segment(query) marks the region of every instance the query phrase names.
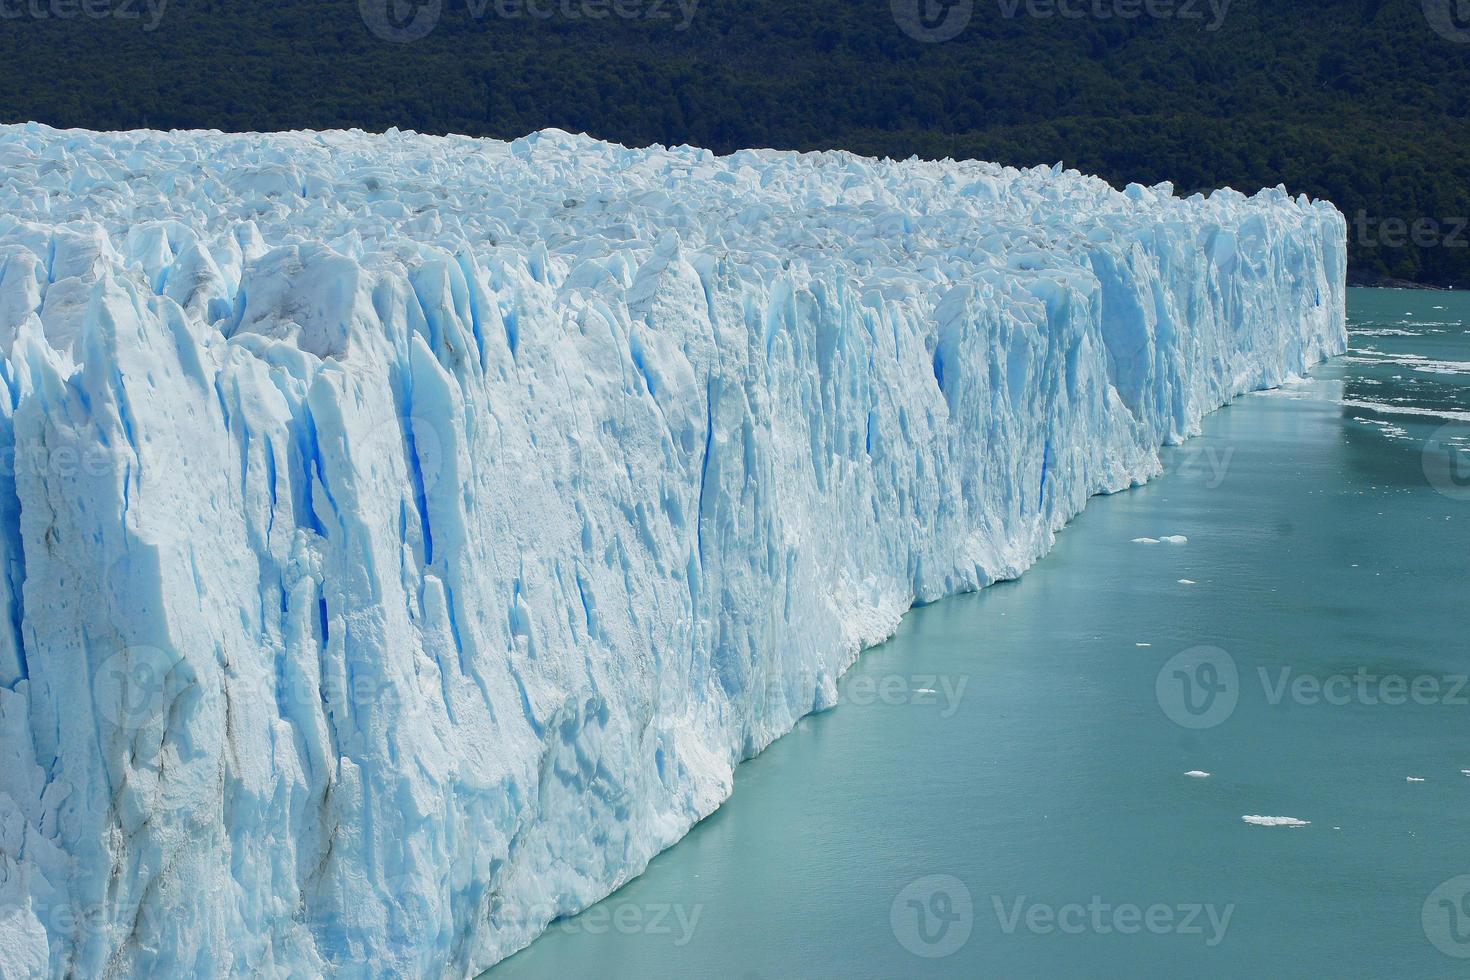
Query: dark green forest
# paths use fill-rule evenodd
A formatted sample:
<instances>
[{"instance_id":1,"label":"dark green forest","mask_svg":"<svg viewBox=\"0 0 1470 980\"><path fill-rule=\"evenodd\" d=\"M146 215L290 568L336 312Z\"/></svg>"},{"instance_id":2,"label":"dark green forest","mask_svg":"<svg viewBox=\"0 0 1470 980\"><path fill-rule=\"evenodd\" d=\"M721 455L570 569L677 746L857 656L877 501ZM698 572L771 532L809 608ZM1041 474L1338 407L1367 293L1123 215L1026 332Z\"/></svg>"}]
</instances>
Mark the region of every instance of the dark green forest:
<instances>
[{"instance_id":1,"label":"dark green forest","mask_svg":"<svg viewBox=\"0 0 1470 980\"><path fill-rule=\"evenodd\" d=\"M1330 199L1349 216L1354 281L1403 280L1439 285L1470 285L1470 2L1459 0L1233 0L1064 0L1067 17L1047 0L700 0L560 0L0 0L0 119L69 127L252 130L353 127L514 137L549 125L630 144L698 144L723 152L746 146L809 149L840 147L874 155L983 158L1016 165L1064 162L1117 183L1172 181L1182 191L1275 186Z\"/></svg>"}]
</instances>

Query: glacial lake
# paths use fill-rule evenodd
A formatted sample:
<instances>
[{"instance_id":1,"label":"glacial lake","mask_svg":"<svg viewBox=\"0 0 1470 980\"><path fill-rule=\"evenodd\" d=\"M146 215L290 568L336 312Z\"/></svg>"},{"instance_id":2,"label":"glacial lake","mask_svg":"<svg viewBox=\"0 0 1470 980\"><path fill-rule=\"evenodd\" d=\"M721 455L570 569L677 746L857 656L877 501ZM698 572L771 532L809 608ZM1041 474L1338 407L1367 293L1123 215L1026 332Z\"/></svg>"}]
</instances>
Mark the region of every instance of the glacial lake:
<instances>
[{"instance_id":1,"label":"glacial lake","mask_svg":"<svg viewBox=\"0 0 1470 980\"><path fill-rule=\"evenodd\" d=\"M866 653L844 682L844 704L801 725L737 772L734 798L624 888L491 971L492 980L531 978L1146 976L1445 976L1470 974L1470 445L1470 296L1453 293L1351 290L1351 352L1283 390L1244 397L1206 420L1203 436L1165 454L1165 474L1145 487L1094 501L1023 579L912 611L893 640ZM1305 826L1247 824L1244 816L1290 818ZM1181 534L1187 544L1135 542Z\"/></svg>"}]
</instances>

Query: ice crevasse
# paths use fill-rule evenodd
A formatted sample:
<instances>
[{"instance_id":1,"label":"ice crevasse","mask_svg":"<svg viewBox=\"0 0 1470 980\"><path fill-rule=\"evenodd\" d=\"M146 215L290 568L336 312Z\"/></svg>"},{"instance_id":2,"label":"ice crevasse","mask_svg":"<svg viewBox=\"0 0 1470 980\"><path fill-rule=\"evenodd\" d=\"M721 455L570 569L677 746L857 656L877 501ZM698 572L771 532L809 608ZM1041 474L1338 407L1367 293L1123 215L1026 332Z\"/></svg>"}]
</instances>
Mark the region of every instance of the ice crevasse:
<instances>
[{"instance_id":1,"label":"ice crevasse","mask_svg":"<svg viewBox=\"0 0 1470 980\"><path fill-rule=\"evenodd\" d=\"M630 149L550 130L510 143L398 133L89 133L0 126L0 680L0 976L474 975L625 882L729 796L734 766L836 699L838 677L913 605L1021 574L1092 495L1133 486L1160 471L1159 448L1192 435L1204 415L1248 390L1275 385L1345 347L1345 220L1332 206L1274 190L1179 198L1168 185L1118 189L1060 166L1020 170L976 162L879 161L842 153Z\"/></svg>"}]
</instances>

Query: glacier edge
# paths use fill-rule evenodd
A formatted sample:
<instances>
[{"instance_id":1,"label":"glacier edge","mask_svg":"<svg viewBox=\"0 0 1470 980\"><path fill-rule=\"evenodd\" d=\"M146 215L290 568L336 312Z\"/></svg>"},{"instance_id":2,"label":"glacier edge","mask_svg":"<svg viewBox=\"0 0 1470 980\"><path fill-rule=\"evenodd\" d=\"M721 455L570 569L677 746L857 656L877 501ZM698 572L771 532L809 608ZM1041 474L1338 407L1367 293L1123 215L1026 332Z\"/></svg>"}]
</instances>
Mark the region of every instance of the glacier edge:
<instances>
[{"instance_id":1,"label":"glacier edge","mask_svg":"<svg viewBox=\"0 0 1470 980\"><path fill-rule=\"evenodd\" d=\"M721 157L692 148L632 150L549 130L511 143L397 133L87 133L0 126L0 453L0 599L0 975L472 975L524 946L550 922L610 894L729 796L734 766L836 699L837 680L865 648L889 637L910 606L1020 575L1094 494L1125 489L1159 472L1158 449L1195 433L1203 416L1245 391L1275 385L1345 347L1346 222L1331 205L1272 191L1177 198L1169 186L1118 190L1069 170L752 151Z\"/></svg>"}]
</instances>

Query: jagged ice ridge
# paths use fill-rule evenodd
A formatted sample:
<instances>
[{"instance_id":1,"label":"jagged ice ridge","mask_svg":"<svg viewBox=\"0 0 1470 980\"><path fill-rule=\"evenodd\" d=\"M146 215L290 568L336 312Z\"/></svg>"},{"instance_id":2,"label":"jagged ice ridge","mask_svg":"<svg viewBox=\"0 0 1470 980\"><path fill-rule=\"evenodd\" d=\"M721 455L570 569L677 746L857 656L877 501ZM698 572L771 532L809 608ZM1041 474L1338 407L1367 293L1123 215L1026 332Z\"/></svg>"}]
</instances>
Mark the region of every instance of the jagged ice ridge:
<instances>
[{"instance_id":1,"label":"jagged ice ridge","mask_svg":"<svg viewBox=\"0 0 1470 980\"><path fill-rule=\"evenodd\" d=\"M889 636L910 606L1021 574L1092 494L1122 490L1159 472L1158 449L1195 433L1202 416L1245 391L1275 385L1345 346L1345 221L1333 207L1276 191L1176 198L1168 185L1119 190L1070 170L778 152L629 149L549 130L511 143L397 133L83 133L28 125L0 134L0 760L0 975L470 975L526 945L555 917L582 909L632 877L729 796L734 766L836 699L838 678L864 648Z\"/></svg>"}]
</instances>

